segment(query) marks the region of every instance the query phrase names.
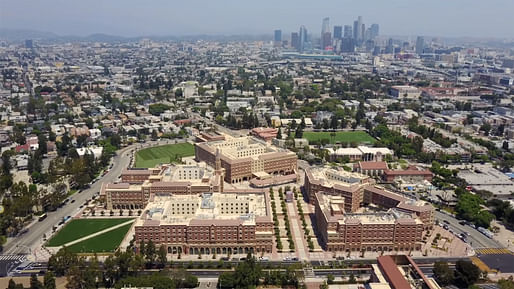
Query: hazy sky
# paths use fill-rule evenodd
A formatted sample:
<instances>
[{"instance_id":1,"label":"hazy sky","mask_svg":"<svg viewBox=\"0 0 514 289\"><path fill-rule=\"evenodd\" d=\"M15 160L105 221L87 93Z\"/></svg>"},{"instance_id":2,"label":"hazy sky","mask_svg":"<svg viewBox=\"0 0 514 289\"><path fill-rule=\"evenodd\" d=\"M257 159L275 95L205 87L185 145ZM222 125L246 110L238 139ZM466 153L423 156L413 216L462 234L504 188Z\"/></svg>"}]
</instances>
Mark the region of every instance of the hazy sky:
<instances>
[{"instance_id":1,"label":"hazy sky","mask_svg":"<svg viewBox=\"0 0 514 289\"><path fill-rule=\"evenodd\" d=\"M0 28L14 28L31 29L52 32L62 35L85 35L95 33L102 33L126 36L157 35L226 34L258 34L269 33L278 28L285 32L296 31L302 23L311 32L320 34L322 17L330 16L330 25L351 24L358 15L362 15L365 24L380 23L381 34L392 35L467 36L488 37L503 37L514 38L514 0L317 0L150 0L0 0Z\"/></svg>"}]
</instances>

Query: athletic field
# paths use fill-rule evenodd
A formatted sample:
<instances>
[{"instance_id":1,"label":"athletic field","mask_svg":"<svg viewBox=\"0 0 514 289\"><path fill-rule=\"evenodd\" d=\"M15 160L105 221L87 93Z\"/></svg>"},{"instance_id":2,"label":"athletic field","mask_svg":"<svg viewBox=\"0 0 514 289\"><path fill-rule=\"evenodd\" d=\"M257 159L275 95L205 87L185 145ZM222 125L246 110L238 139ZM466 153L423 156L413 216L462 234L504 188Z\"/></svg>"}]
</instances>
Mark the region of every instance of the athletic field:
<instances>
[{"instance_id":1,"label":"athletic field","mask_svg":"<svg viewBox=\"0 0 514 289\"><path fill-rule=\"evenodd\" d=\"M152 168L161 163L173 163L179 161L182 157L193 156L195 152L193 144L187 143L179 143L177 144L171 144L142 149L136 153L135 167L142 168Z\"/></svg>"},{"instance_id":2,"label":"athletic field","mask_svg":"<svg viewBox=\"0 0 514 289\"><path fill-rule=\"evenodd\" d=\"M363 144L367 143L372 144L376 142L376 140L364 131L340 131L335 133L334 137L331 132L303 132L303 138L305 138L310 142L320 141L323 139L327 139L331 144L338 143L352 143Z\"/></svg>"}]
</instances>

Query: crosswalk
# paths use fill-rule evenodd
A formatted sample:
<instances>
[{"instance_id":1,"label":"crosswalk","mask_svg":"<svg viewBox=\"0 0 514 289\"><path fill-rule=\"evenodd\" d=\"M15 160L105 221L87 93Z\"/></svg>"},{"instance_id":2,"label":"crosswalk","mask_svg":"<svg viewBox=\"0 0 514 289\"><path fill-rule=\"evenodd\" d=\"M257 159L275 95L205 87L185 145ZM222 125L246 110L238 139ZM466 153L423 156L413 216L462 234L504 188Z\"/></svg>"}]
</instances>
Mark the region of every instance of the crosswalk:
<instances>
[{"instance_id":1,"label":"crosswalk","mask_svg":"<svg viewBox=\"0 0 514 289\"><path fill-rule=\"evenodd\" d=\"M501 254L514 254L513 252L505 248L481 248L479 249L475 249L475 252L478 254L484 255Z\"/></svg>"},{"instance_id":2,"label":"crosswalk","mask_svg":"<svg viewBox=\"0 0 514 289\"><path fill-rule=\"evenodd\" d=\"M22 262L26 260L26 255L0 255L0 261L18 261Z\"/></svg>"},{"instance_id":3,"label":"crosswalk","mask_svg":"<svg viewBox=\"0 0 514 289\"><path fill-rule=\"evenodd\" d=\"M486 272L490 272L494 271L492 270L481 260L477 257L474 256L470 258L473 263L482 271Z\"/></svg>"}]
</instances>

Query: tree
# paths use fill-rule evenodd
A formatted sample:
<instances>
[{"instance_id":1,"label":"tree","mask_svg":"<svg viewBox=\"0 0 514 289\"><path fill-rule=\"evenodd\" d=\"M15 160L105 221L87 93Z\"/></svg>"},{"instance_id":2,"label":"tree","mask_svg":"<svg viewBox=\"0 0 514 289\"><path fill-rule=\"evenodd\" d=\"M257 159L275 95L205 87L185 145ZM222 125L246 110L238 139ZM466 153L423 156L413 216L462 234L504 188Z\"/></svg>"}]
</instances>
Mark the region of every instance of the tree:
<instances>
[{"instance_id":1,"label":"tree","mask_svg":"<svg viewBox=\"0 0 514 289\"><path fill-rule=\"evenodd\" d=\"M333 283L335 279L334 275L332 274L328 274L327 277L327 284L333 284Z\"/></svg>"},{"instance_id":2,"label":"tree","mask_svg":"<svg viewBox=\"0 0 514 289\"><path fill-rule=\"evenodd\" d=\"M177 88L175 91L175 97L177 98L181 98L183 95L183 90L181 88Z\"/></svg>"},{"instance_id":3,"label":"tree","mask_svg":"<svg viewBox=\"0 0 514 289\"><path fill-rule=\"evenodd\" d=\"M489 123L485 123L480 127L480 131L483 131L486 136L488 135L491 129L491 125Z\"/></svg>"},{"instance_id":4,"label":"tree","mask_svg":"<svg viewBox=\"0 0 514 289\"><path fill-rule=\"evenodd\" d=\"M462 288L467 288L475 283L479 279L480 275L480 269L476 266L470 261L460 260L456 262L455 279L455 284Z\"/></svg>"},{"instance_id":5,"label":"tree","mask_svg":"<svg viewBox=\"0 0 514 289\"><path fill-rule=\"evenodd\" d=\"M139 252L141 255L145 255L146 253L145 243L144 240L141 240L139 247Z\"/></svg>"},{"instance_id":6,"label":"tree","mask_svg":"<svg viewBox=\"0 0 514 289\"><path fill-rule=\"evenodd\" d=\"M441 286L446 286L452 284L454 279L454 274L453 270L449 267L448 263L443 261L438 261L434 263L433 274L434 272L434 277Z\"/></svg>"},{"instance_id":7,"label":"tree","mask_svg":"<svg viewBox=\"0 0 514 289\"><path fill-rule=\"evenodd\" d=\"M75 266L78 262L78 258L76 254L72 252L66 247L64 246L55 254L50 257L48 264L49 269L53 271L57 276L62 276L66 274L71 267Z\"/></svg>"},{"instance_id":8,"label":"tree","mask_svg":"<svg viewBox=\"0 0 514 289\"><path fill-rule=\"evenodd\" d=\"M107 286L105 287L111 287L117 279L118 278L118 274L116 266L116 262L115 257L111 255L106 258L103 265L103 272L104 272L103 276L104 282Z\"/></svg>"},{"instance_id":9,"label":"tree","mask_svg":"<svg viewBox=\"0 0 514 289\"><path fill-rule=\"evenodd\" d=\"M156 248L154 243L150 240L146 245L146 249L145 253L147 262L151 265L152 264L154 263L156 255Z\"/></svg>"},{"instance_id":10,"label":"tree","mask_svg":"<svg viewBox=\"0 0 514 289\"><path fill-rule=\"evenodd\" d=\"M12 279L10 279L8 283L8 285L7 289L24 289L23 284L16 284L14 280Z\"/></svg>"},{"instance_id":11,"label":"tree","mask_svg":"<svg viewBox=\"0 0 514 289\"><path fill-rule=\"evenodd\" d=\"M503 279L503 278L499 280L497 284L498 284L499 289L514 289L514 284L513 277L511 276L507 279Z\"/></svg>"},{"instance_id":12,"label":"tree","mask_svg":"<svg viewBox=\"0 0 514 289\"><path fill-rule=\"evenodd\" d=\"M231 272L224 272L219 276L218 281L217 289L218 288L236 288L235 284L236 286L235 274Z\"/></svg>"},{"instance_id":13,"label":"tree","mask_svg":"<svg viewBox=\"0 0 514 289\"><path fill-rule=\"evenodd\" d=\"M167 250L165 245L161 245L159 249L157 258L160 266L163 267L166 265L167 261Z\"/></svg>"},{"instance_id":14,"label":"tree","mask_svg":"<svg viewBox=\"0 0 514 289\"><path fill-rule=\"evenodd\" d=\"M331 119L330 126L332 129L337 129L338 125L338 120L336 115L332 115Z\"/></svg>"},{"instance_id":15,"label":"tree","mask_svg":"<svg viewBox=\"0 0 514 289\"><path fill-rule=\"evenodd\" d=\"M38 149L41 154L46 154L47 152L47 139L45 135L44 134L40 134L38 137Z\"/></svg>"},{"instance_id":16,"label":"tree","mask_svg":"<svg viewBox=\"0 0 514 289\"><path fill-rule=\"evenodd\" d=\"M37 275L33 273L32 275L31 273L30 284L30 289L43 289L43 284L38 280Z\"/></svg>"}]
</instances>

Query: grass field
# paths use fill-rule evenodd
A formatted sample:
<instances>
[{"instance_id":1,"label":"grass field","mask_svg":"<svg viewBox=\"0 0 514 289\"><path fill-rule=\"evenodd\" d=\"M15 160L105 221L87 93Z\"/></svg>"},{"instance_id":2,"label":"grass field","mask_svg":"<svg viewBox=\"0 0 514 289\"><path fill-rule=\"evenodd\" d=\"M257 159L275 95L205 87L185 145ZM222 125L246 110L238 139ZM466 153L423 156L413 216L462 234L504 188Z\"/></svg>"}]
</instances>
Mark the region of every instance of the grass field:
<instances>
[{"instance_id":1,"label":"grass field","mask_svg":"<svg viewBox=\"0 0 514 289\"><path fill-rule=\"evenodd\" d=\"M47 245L49 247L61 246L62 245L75 240L89 235L108 228L113 226L119 224L129 221L131 219L124 218L126 219L79 219L70 221L67 225L58 232L54 237L50 239Z\"/></svg>"},{"instance_id":2,"label":"grass field","mask_svg":"<svg viewBox=\"0 0 514 289\"><path fill-rule=\"evenodd\" d=\"M175 162L182 157L193 156L195 152L194 150L194 146L189 143L179 143L177 144L172 144L148 148L141 150L136 153L135 167L142 168L152 168L161 163L166 163Z\"/></svg>"},{"instance_id":3,"label":"grass field","mask_svg":"<svg viewBox=\"0 0 514 289\"><path fill-rule=\"evenodd\" d=\"M126 234L132 225L133 224L129 224L113 230L83 241L69 246L69 248L72 252L79 253L93 253L110 252L114 252L118 247Z\"/></svg>"},{"instance_id":4,"label":"grass field","mask_svg":"<svg viewBox=\"0 0 514 289\"><path fill-rule=\"evenodd\" d=\"M373 144L377 141L367 133L363 131L341 131L335 133L335 137L331 137L331 132L304 132L302 136L311 142L316 141L320 141L323 139L328 139L330 143L350 143L354 142L358 144L365 143L369 143Z\"/></svg>"}]
</instances>

